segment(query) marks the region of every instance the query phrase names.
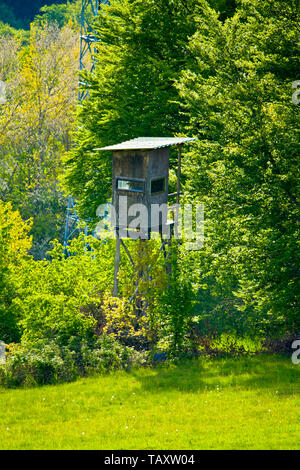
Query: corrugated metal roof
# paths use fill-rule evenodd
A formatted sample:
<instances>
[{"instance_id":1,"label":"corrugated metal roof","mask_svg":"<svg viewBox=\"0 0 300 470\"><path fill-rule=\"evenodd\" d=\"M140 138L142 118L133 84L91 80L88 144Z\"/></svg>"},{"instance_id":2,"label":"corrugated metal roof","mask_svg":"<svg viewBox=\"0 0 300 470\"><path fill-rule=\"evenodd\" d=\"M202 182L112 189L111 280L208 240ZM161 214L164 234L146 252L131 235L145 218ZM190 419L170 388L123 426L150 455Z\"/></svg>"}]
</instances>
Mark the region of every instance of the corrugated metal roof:
<instances>
[{"instance_id":1,"label":"corrugated metal roof","mask_svg":"<svg viewBox=\"0 0 300 470\"><path fill-rule=\"evenodd\" d=\"M155 149L164 147L168 147L172 145L177 145L182 144L186 142L192 141L197 139L196 137L192 138L186 137L187 138L179 137L140 137L138 138L132 139L121 143L109 146L93 149L96 150L138 150Z\"/></svg>"}]
</instances>

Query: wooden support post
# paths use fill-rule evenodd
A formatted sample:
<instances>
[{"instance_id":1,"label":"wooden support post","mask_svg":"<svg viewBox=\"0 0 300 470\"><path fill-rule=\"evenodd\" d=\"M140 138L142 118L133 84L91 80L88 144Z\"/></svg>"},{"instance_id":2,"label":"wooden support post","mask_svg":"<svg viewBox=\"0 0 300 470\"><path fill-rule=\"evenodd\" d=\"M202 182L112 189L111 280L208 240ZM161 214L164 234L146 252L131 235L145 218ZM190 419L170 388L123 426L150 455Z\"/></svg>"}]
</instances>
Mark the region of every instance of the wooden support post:
<instances>
[{"instance_id":1,"label":"wooden support post","mask_svg":"<svg viewBox=\"0 0 300 470\"><path fill-rule=\"evenodd\" d=\"M178 162L177 179L177 191L176 200L176 204L179 205L180 187L181 169L181 145L178 145Z\"/></svg>"},{"instance_id":2,"label":"wooden support post","mask_svg":"<svg viewBox=\"0 0 300 470\"><path fill-rule=\"evenodd\" d=\"M129 251L127 247L121 238L120 241L130 261L133 267L135 268L135 266L133 260Z\"/></svg>"},{"instance_id":3,"label":"wooden support post","mask_svg":"<svg viewBox=\"0 0 300 470\"><path fill-rule=\"evenodd\" d=\"M116 247L115 254L114 273L114 280L113 293L113 297L117 297L118 293L118 283L120 259L120 240L119 235L117 230L116 232Z\"/></svg>"}]
</instances>

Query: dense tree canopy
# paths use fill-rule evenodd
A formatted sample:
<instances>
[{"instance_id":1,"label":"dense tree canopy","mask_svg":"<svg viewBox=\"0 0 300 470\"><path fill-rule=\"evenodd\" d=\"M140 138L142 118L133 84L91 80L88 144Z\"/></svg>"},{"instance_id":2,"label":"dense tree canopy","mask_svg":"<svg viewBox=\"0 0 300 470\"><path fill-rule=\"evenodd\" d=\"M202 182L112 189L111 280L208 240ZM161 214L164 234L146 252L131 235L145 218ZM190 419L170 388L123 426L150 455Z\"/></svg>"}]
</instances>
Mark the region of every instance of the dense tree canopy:
<instances>
[{"instance_id":1,"label":"dense tree canopy","mask_svg":"<svg viewBox=\"0 0 300 470\"><path fill-rule=\"evenodd\" d=\"M20 335L18 325L19 318L12 304L17 292L17 280L22 271L24 260L31 245L31 240L28 234L30 227L30 223L23 222L19 213L12 210L11 204L5 204L0 200L0 336L3 341L17 341Z\"/></svg>"},{"instance_id":2,"label":"dense tree canopy","mask_svg":"<svg viewBox=\"0 0 300 470\"><path fill-rule=\"evenodd\" d=\"M71 144L71 131L74 124L77 95L78 41L75 33L68 25L61 29L55 24L46 24L43 28L32 27L29 45L22 46L21 41L9 37L0 38L0 79L6 83L6 103L0 106L0 198L5 201L12 201L15 207L19 209L25 219L34 216L34 254L38 257L43 257L50 241L55 237L59 237L64 224L65 208L66 202L57 186L58 175L61 171L61 154L69 149Z\"/></svg>"},{"instance_id":3,"label":"dense tree canopy","mask_svg":"<svg viewBox=\"0 0 300 470\"><path fill-rule=\"evenodd\" d=\"M300 220L299 179L299 110L292 100L292 85L299 70L297 1L242 1L236 15L223 25L218 19L214 11L204 6L198 30L190 42L190 51L193 59L188 70L183 73L178 85L183 107L190 120L187 130L200 136L198 143L185 161L186 187L188 193L200 198L206 203L207 239L204 261L207 265L207 273L213 273L224 290L232 292L242 304L238 307L249 315L252 309L261 315L261 321L271 325L276 329L280 326L295 328L300 326L298 294L300 290L299 253L299 224Z\"/></svg>"}]
</instances>

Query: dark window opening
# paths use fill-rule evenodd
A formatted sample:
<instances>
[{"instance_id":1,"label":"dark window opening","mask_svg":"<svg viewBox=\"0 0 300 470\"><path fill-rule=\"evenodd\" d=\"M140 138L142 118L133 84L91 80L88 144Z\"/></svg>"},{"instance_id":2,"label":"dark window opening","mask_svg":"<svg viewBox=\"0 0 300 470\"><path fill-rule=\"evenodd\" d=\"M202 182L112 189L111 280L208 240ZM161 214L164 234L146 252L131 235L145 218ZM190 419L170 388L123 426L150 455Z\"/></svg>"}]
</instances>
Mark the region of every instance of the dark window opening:
<instances>
[{"instance_id":1,"label":"dark window opening","mask_svg":"<svg viewBox=\"0 0 300 470\"><path fill-rule=\"evenodd\" d=\"M151 194L153 194L160 193L165 191L165 178L160 178L151 181Z\"/></svg>"}]
</instances>

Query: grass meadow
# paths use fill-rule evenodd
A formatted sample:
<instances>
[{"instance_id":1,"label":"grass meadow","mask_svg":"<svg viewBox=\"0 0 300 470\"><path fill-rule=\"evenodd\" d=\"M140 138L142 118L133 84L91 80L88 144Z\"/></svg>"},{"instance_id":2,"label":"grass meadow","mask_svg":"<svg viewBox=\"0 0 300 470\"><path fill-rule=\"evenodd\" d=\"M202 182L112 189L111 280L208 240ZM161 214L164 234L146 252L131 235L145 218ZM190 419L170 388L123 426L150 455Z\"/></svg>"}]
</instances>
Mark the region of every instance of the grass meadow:
<instances>
[{"instance_id":1,"label":"grass meadow","mask_svg":"<svg viewBox=\"0 0 300 470\"><path fill-rule=\"evenodd\" d=\"M300 366L293 365L290 359L277 356L262 355L250 357L218 359L200 359L152 368L141 368L129 372L119 371L106 375L81 379L73 383L22 389L0 389L0 449L83 449L128 450L143 449L147 450L248 449L300 449Z\"/></svg>"}]
</instances>

